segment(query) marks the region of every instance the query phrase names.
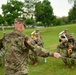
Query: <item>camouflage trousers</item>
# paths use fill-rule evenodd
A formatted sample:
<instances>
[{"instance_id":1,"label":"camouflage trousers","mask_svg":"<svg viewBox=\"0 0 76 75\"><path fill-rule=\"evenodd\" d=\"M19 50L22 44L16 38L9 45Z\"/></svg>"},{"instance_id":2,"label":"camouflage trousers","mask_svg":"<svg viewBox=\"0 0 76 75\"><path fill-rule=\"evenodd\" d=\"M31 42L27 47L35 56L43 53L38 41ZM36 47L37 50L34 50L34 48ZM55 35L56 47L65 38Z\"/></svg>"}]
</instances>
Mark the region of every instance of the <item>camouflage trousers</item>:
<instances>
[{"instance_id":1,"label":"camouflage trousers","mask_svg":"<svg viewBox=\"0 0 76 75\"><path fill-rule=\"evenodd\" d=\"M76 57L76 53L72 53L70 57L69 58L67 54L62 54L62 59L66 66L67 65L74 66Z\"/></svg>"},{"instance_id":2,"label":"camouflage trousers","mask_svg":"<svg viewBox=\"0 0 76 75\"><path fill-rule=\"evenodd\" d=\"M23 64L22 63L21 67L17 68L19 69L13 68L13 69L9 67L6 67L5 70L5 75L28 75L28 67Z\"/></svg>"}]
</instances>

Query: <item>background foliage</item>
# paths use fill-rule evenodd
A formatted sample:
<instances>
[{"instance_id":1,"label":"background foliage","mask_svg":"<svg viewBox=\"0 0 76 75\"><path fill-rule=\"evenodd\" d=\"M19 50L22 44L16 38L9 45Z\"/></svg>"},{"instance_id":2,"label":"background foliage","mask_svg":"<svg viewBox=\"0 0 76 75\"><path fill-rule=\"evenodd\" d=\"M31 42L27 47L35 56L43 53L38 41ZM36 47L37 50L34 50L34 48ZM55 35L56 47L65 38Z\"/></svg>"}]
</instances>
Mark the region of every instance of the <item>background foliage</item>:
<instances>
[{"instance_id":1,"label":"background foliage","mask_svg":"<svg viewBox=\"0 0 76 75\"><path fill-rule=\"evenodd\" d=\"M69 10L68 16L64 17L66 16L60 17L59 17L55 15L54 15L52 6L50 1L48 0L42 0L44 1L36 0L24 0L24 2L17 0L10 0L6 3L8 4L3 4L2 7L1 6L3 12L2 13L1 15L0 13L0 26L3 25L9 26L7 25L11 26L13 23L15 18L21 17L22 18L25 20L26 20L26 24L28 25L32 25L32 27L36 26L37 24L37 22L41 22L43 26L46 26L44 27L49 26L56 26L65 25L69 23L76 23L76 2L75 4L76 0L69 0L73 2L74 2L74 6Z\"/></svg>"}]
</instances>

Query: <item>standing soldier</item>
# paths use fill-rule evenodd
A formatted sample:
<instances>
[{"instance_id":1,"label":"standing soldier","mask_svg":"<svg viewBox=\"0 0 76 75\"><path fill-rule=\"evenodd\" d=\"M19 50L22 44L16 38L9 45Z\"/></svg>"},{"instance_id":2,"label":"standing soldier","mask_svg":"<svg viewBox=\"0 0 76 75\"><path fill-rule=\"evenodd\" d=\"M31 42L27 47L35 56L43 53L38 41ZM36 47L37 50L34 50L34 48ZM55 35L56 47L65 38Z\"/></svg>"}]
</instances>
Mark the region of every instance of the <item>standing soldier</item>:
<instances>
[{"instance_id":1,"label":"standing soldier","mask_svg":"<svg viewBox=\"0 0 76 75\"><path fill-rule=\"evenodd\" d=\"M44 49L36 45L33 46L31 43L33 40L31 40L28 36L23 34L22 32L24 31L24 27L25 23L22 19L18 18L16 18L14 23L14 27L15 27L14 31L10 32L12 33L6 34L4 35L1 41L0 46L1 44L4 45L0 47L0 49L6 50L5 51L5 75L28 75L28 71L27 62L28 58L29 50L32 50L36 56L36 51L34 50L39 49L39 52L41 49L42 53L44 51L44 55L41 56L43 56L47 55L48 56L53 56L57 58L61 57L60 54L56 53L49 52L47 51L48 52L45 51L44 50Z\"/></svg>"},{"instance_id":2,"label":"standing soldier","mask_svg":"<svg viewBox=\"0 0 76 75\"><path fill-rule=\"evenodd\" d=\"M44 46L43 38L42 37L40 33L40 30L36 29L38 30L36 30L31 33L31 36L34 41L34 43L43 48ZM33 52L30 51L29 54L29 56L31 60L33 63L31 64L36 65L38 64L38 58L35 57ZM37 54L37 56L41 56L42 55ZM44 58L44 61L46 61L46 58ZM38 53L38 49L37 52Z\"/></svg>"},{"instance_id":3,"label":"standing soldier","mask_svg":"<svg viewBox=\"0 0 76 75\"><path fill-rule=\"evenodd\" d=\"M35 42L37 45L43 47L44 44L43 39L40 33L40 30L36 30L31 33L31 37Z\"/></svg>"}]
</instances>

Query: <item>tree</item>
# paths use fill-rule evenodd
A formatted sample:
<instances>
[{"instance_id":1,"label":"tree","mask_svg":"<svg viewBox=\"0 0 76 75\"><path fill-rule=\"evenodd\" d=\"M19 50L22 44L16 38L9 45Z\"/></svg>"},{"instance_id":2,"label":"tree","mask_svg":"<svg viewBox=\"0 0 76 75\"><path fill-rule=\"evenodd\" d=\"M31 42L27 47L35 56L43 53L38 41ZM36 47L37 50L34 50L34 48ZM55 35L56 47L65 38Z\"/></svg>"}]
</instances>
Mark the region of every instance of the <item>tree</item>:
<instances>
[{"instance_id":1,"label":"tree","mask_svg":"<svg viewBox=\"0 0 76 75\"><path fill-rule=\"evenodd\" d=\"M53 10L51 5L49 1L47 0L43 0L43 2L40 1L36 4L35 9L35 13L36 21L40 21L46 26L50 26L52 23L53 18L54 14L53 16Z\"/></svg>"},{"instance_id":2,"label":"tree","mask_svg":"<svg viewBox=\"0 0 76 75\"><path fill-rule=\"evenodd\" d=\"M54 16L54 18L52 22L52 26L58 26L63 24L62 18L61 18Z\"/></svg>"},{"instance_id":3,"label":"tree","mask_svg":"<svg viewBox=\"0 0 76 75\"><path fill-rule=\"evenodd\" d=\"M68 18L69 22L72 23L76 23L76 0L68 0L71 4L73 1L74 5L72 9L71 8L68 14L69 15Z\"/></svg>"},{"instance_id":4,"label":"tree","mask_svg":"<svg viewBox=\"0 0 76 75\"><path fill-rule=\"evenodd\" d=\"M8 0L10 1L6 3L8 4L3 4L1 8L2 8L4 19L5 17L6 22L10 25L12 25L14 21L15 18L21 17L23 12L24 12L23 7L24 7L24 3L20 1L16 0Z\"/></svg>"},{"instance_id":5,"label":"tree","mask_svg":"<svg viewBox=\"0 0 76 75\"><path fill-rule=\"evenodd\" d=\"M62 22L62 24L68 24L68 17L64 16L60 18Z\"/></svg>"},{"instance_id":6,"label":"tree","mask_svg":"<svg viewBox=\"0 0 76 75\"><path fill-rule=\"evenodd\" d=\"M24 10L25 13L24 13L26 17L30 18L33 17L34 17L35 8L35 4L39 1L37 0L24 0L25 7Z\"/></svg>"},{"instance_id":7,"label":"tree","mask_svg":"<svg viewBox=\"0 0 76 75\"><path fill-rule=\"evenodd\" d=\"M76 23L76 6L75 6L71 9L70 9L69 13L67 14L69 14L68 18L69 22L74 23Z\"/></svg>"},{"instance_id":8,"label":"tree","mask_svg":"<svg viewBox=\"0 0 76 75\"><path fill-rule=\"evenodd\" d=\"M74 5L76 5L76 0L68 0L69 4L70 3L74 2Z\"/></svg>"},{"instance_id":9,"label":"tree","mask_svg":"<svg viewBox=\"0 0 76 75\"><path fill-rule=\"evenodd\" d=\"M26 24L28 25L32 25L34 22L35 21L31 18L32 19L28 18L26 20Z\"/></svg>"},{"instance_id":10,"label":"tree","mask_svg":"<svg viewBox=\"0 0 76 75\"><path fill-rule=\"evenodd\" d=\"M4 24L5 21L3 16L1 14L0 16L0 25Z\"/></svg>"},{"instance_id":11,"label":"tree","mask_svg":"<svg viewBox=\"0 0 76 75\"><path fill-rule=\"evenodd\" d=\"M40 0L24 0L24 6L25 4L24 11L24 16L26 16L26 21L27 25L28 25L32 24L33 28L35 24L35 12L34 14L35 10L35 4Z\"/></svg>"}]
</instances>

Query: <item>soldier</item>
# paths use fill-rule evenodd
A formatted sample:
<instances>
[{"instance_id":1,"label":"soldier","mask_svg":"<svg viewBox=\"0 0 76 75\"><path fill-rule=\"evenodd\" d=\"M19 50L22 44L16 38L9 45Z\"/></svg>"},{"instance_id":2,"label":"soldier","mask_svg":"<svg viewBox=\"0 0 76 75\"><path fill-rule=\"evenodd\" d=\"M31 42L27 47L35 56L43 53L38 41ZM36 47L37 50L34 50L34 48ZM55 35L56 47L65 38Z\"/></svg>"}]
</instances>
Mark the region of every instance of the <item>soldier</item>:
<instances>
[{"instance_id":1,"label":"soldier","mask_svg":"<svg viewBox=\"0 0 76 75\"><path fill-rule=\"evenodd\" d=\"M18 18L16 18L14 23L14 27L15 27L14 31L10 32L12 33L6 34L4 35L0 43L0 46L2 43L2 46L0 48L1 49L5 50L5 75L28 75L28 71L27 62L28 58L29 50L32 50L36 56L37 52L36 54L36 51L38 48L40 54L41 53L43 52L42 56L41 54L42 57L47 56L45 57L52 56L57 58L61 57L60 54L52 52L47 51L46 52L44 48L42 48L35 44L34 47L31 43L33 40L28 37L28 36L23 34L22 32L24 31L24 27L25 23L22 19Z\"/></svg>"},{"instance_id":2,"label":"soldier","mask_svg":"<svg viewBox=\"0 0 76 75\"><path fill-rule=\"evenodd\" d=\"M40 30L36 29L38 30L33 31L31 34L31 36L34 41L33 43L34 43L43 48L44 46L43 47L44 44L43 39L40 33ZM35 57L33 52L30 51L29 54L29 56L31 60L33 65L37 65L38 63L38 58ZM42 55L37 54L37 56L41 56ZM44 61L46 61L46 58L44 58ZM38 53L38 49L37 52Z\"/></svg>"},{"instance_id":3,"label":"soldier","mask_svg":"<svg viewBox=\"0 0 76 75\"><path fill-rule=\"evenodd\" d=\"M66 53L62 54L63 63L64 62L67 67L75 68L74 67L74 60L76 57L76 43L74 37L75 36L71 33L70 35L69 33L68 43L68 47L67 45L68 51L67 49L66 54L64 54ZM70 58L72 59L67 59ZM69 60L69 61L68 62L68 60Z\"/></svg>"},{"instance_id":4,"label":"soldier","mask_svg":"<svg viewBox=\"0 0 76 75\"><path fill-rule=\"evenodd\" d=\"M71 33L68 40L70 44L71 50L71 51L70 53L68 49L68 51L70 54L71 62L71 66L70 64L71 68L75 68L74 67L76 56L76 40L74 39L74 35L75 34Z\"/></svg>"},{"instance_id":5,"label":"soldier","mask_svg":"<svg viewBox=\"0 0 76 75\"><path fill-rule=\"evenodd\" d=\"M35 42L37 44L42 47L43 47L44 41L43 43L43 39L40 33L40 30L36 30L31 33L31 37Z\"/></svg>"},{"instance_id":6,"label":"soldier","mask_svg":"<svg viewBox=\"0 0 76 75\"><path fill-rule=\"evenodd\" d=\"M68 36L68 30L67 29L59 33L59 42L62 42L58 45L57 46L57 52L60 53L63 51L61 50L67 50L67 46Z\"/></svg>"}]
</instances>

